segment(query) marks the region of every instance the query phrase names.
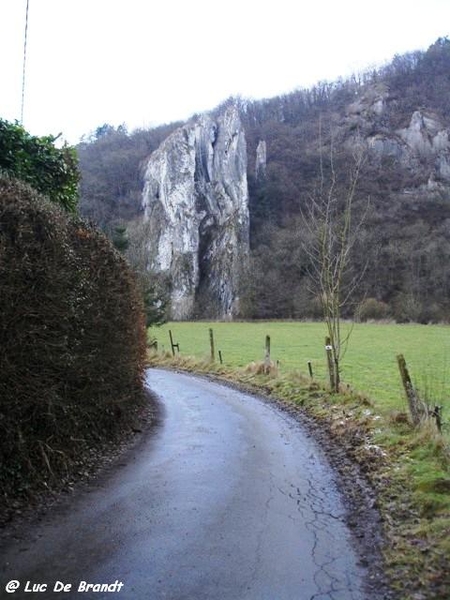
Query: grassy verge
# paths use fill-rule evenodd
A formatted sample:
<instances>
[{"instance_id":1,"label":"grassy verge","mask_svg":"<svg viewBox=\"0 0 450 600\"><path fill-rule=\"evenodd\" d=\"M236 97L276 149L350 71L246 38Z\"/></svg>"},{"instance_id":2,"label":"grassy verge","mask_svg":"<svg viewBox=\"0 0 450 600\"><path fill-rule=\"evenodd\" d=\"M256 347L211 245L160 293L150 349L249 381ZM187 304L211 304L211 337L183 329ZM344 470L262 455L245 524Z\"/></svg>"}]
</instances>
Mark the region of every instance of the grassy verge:
<instances>
[{"instance_id":1,"label":"grassy verge","mask_svg":"<svg viewBox=\"0 0 450 600\"><path fill-rule=\"evenodd\" d=\"M432 426L415 429L409 424L406 413L398 410L390 410L387 404L379 406L365 395L350 391L339 395L330 394L321 381L312 380L293 370L282 372L274 370L269 374L263 374L256 363L249 367L212 363L208 360L179 355L174 358L167 351L149 354L149 364L213 375L269 395L292 408L304 411L322 426L335 443L342 446L349 457L358 463L375 492L385 540L384 551L385 568L399 599L406 600L448 600L450 585L450 458L447 442Z\"/></svg>"}]
</instances>

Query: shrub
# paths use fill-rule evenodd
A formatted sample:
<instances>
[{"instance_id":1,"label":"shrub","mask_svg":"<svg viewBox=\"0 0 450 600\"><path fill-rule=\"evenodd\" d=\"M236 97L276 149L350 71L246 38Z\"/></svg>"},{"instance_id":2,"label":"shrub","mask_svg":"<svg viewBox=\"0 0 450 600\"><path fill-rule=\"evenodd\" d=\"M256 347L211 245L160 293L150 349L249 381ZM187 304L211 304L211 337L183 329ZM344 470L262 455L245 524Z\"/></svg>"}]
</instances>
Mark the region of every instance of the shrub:
<instances>
[{"instance_id":1,"label":"shrub","mask_svg":"<svg viewBox=\"0 0 450 600\"><path fill-rule=\"evenodd\" d=\"M389 306L385 303L374 298L367 298L359 304L356 313L356 317L358 321L364 322L370 320L380 320L388 318L389 314Z\"/></svg>"},{"instance_id":2,"label":"shrub","mask_svg":"<svg viewBox=\"0 0 450 600\"><path fill-rule=\"evenodd\" d=\"M418 322L422 309L422 305L413 294L400 292L394 298L391 303L393 316L398 323Z\"/></svg>"},{"instance_id":3,"label":"shrub","mask_svg":"<svg viewBox=\"0 0 450 600\"><path fill-rule=\"evenodd\" d=\"M142 399L142 382L145 353L145 330L142 304L131 273L125 262L104 236L39 195L26 185L7 178L0 179L0 486L10 490L35 476L51 477L69 466L79 453L98 441L110 439L130 424Z\"/></svg>"},{"instance_id":4,"label":"shrub","mask_svg":"<svg viewBox=\"0 0 450 600\"><path fill-rule=\"evenodd\" d=\"M434 302L429 303L423 303L420 313L418 317L418 322L422 324L439 323L444 322L448 322L448 307Z\"/></svg>"},{"instance_id":5,"label":"shrub","mask_svg":"<svg viewBox=\"0 0 450 600\"><path fill-rule=\"evenodd\" d=\"M66 210L75 213L78 201L78 184L79 180L78 161L75 149L66 145L58 149L54 144L57 138L52 136L38 137L30 135L21 125L10 123L0 118L0 171L27 183Z\"/></svg>"}]
</instances>

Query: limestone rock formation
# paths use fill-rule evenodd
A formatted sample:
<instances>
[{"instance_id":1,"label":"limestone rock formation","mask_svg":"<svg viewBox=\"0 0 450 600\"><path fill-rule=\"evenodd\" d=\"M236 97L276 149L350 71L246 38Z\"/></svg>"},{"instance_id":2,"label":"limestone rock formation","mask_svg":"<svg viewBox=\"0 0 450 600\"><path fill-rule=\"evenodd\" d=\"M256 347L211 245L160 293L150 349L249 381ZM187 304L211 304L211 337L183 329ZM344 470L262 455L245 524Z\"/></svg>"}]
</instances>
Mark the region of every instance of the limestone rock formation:
<instances>
[{"instance_id":1,"label":"limestone rock formation","mask_svg":"<svg viewBox=\"0 0 450 600\"><path fill-rule=\"evenodd\" d=\"M357 136L350 136L346 144L350 147L361 134L372 153L372 160L387 158L395 160L399 166L410 171L421 172L427 171L429 181L434 182L438 181L446 182L450 181L450 132L435 113L421 109L414 111L411 115L409 125L404 128L395 130L384 127L382 119L384 113L389 111L389 104L392 100L386 87L381 85L374 85L367 89L359 99L347 107L346 116L343 123L348 131L357 131Z\"/></svg>"},{"instance_id":2,"label":"limestone rock formation","mask_svg":"<svg viewBox=\"0 0 450 600\"><path fill-rule=\"evenodd\" d=\"M260 140L257 146L256 151L255 171L255 175L257 179L265 178L266 174L267 162L267 145L265 140Z\"/></svg>"},{"instance_id":3,"label":"limestone rock formation","mask_svg":"<svg viewBox=\"0 0 450 600\"><path fill-rule=\"evenodd\" d=\"M150 232L147 249L151 268L164 272L170 276L172 284L172 319L185 319L196 317L232 318L239 311L239 293L240 277L247 260L249 249L249 221L246 142L237 107L231 105L218 115L204 114L178 129L149 157L145 171L143 199L144 217Z\"/></svg>"}]
</instances>

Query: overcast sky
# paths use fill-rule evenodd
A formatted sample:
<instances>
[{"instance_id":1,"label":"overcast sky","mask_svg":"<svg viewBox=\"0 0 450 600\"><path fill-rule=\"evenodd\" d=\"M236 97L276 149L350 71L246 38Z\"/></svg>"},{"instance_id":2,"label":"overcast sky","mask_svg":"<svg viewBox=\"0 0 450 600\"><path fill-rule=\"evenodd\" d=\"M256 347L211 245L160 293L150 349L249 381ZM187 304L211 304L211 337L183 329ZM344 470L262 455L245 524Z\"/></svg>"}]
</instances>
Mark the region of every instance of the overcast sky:
<instances>
[{"instance_id":1,"label":"overcast sky","mask_svg":"<svg viewBox=\"0 0 450 600\"><path fill-rule=\"evenodd\" d=\"M115 125L124 123L131 129L189 118L193 113L211 109L232 94L254 99L269 97L301 87L308 87L321 80L332 80L388 62L394 55L428 47L439 37L450 36L450 0L84 0L29 0L29 13L24 118L23 125L34 135L62 134L71 144L105 122ZM26 0L0 0L0 118L20 121Z\"/></svg>"}]
</instances>

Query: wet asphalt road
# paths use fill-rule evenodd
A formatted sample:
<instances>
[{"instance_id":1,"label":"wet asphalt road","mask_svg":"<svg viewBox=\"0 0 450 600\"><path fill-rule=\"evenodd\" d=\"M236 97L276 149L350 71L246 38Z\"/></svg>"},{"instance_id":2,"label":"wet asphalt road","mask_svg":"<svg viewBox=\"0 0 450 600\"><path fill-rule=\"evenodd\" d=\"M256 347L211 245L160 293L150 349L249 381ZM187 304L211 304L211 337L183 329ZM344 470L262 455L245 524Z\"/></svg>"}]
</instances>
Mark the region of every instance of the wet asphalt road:
<instances>
[{"instance_id":1,"label":"wet asphalt road","mask_svg":"<svg viewBox=\"0 0 450 600\"><path fill-rule=\"evenodd\" d=\"M359 565L344 522L344 508L329 467L320 449L295 420L256 398L200 378L155 369L147 372L147 383L163 403L163 418L156 431L125 457L126 461L69 504L49 513L40 524L3 550L1 558L0 597L20 599L93 598L132 600L362 600L364 571ZM77 591L82 581L92 584L124 583L119 592L112 586L109 591ZM18 580L22 586L13 594L5 593L5 584L11 580ZM26 581L30 590L35 584L46 584L46 590L40 593L25 592ZM53 592L56 581L72 586L68 592Z\"/></svg>"}]
</instances>

